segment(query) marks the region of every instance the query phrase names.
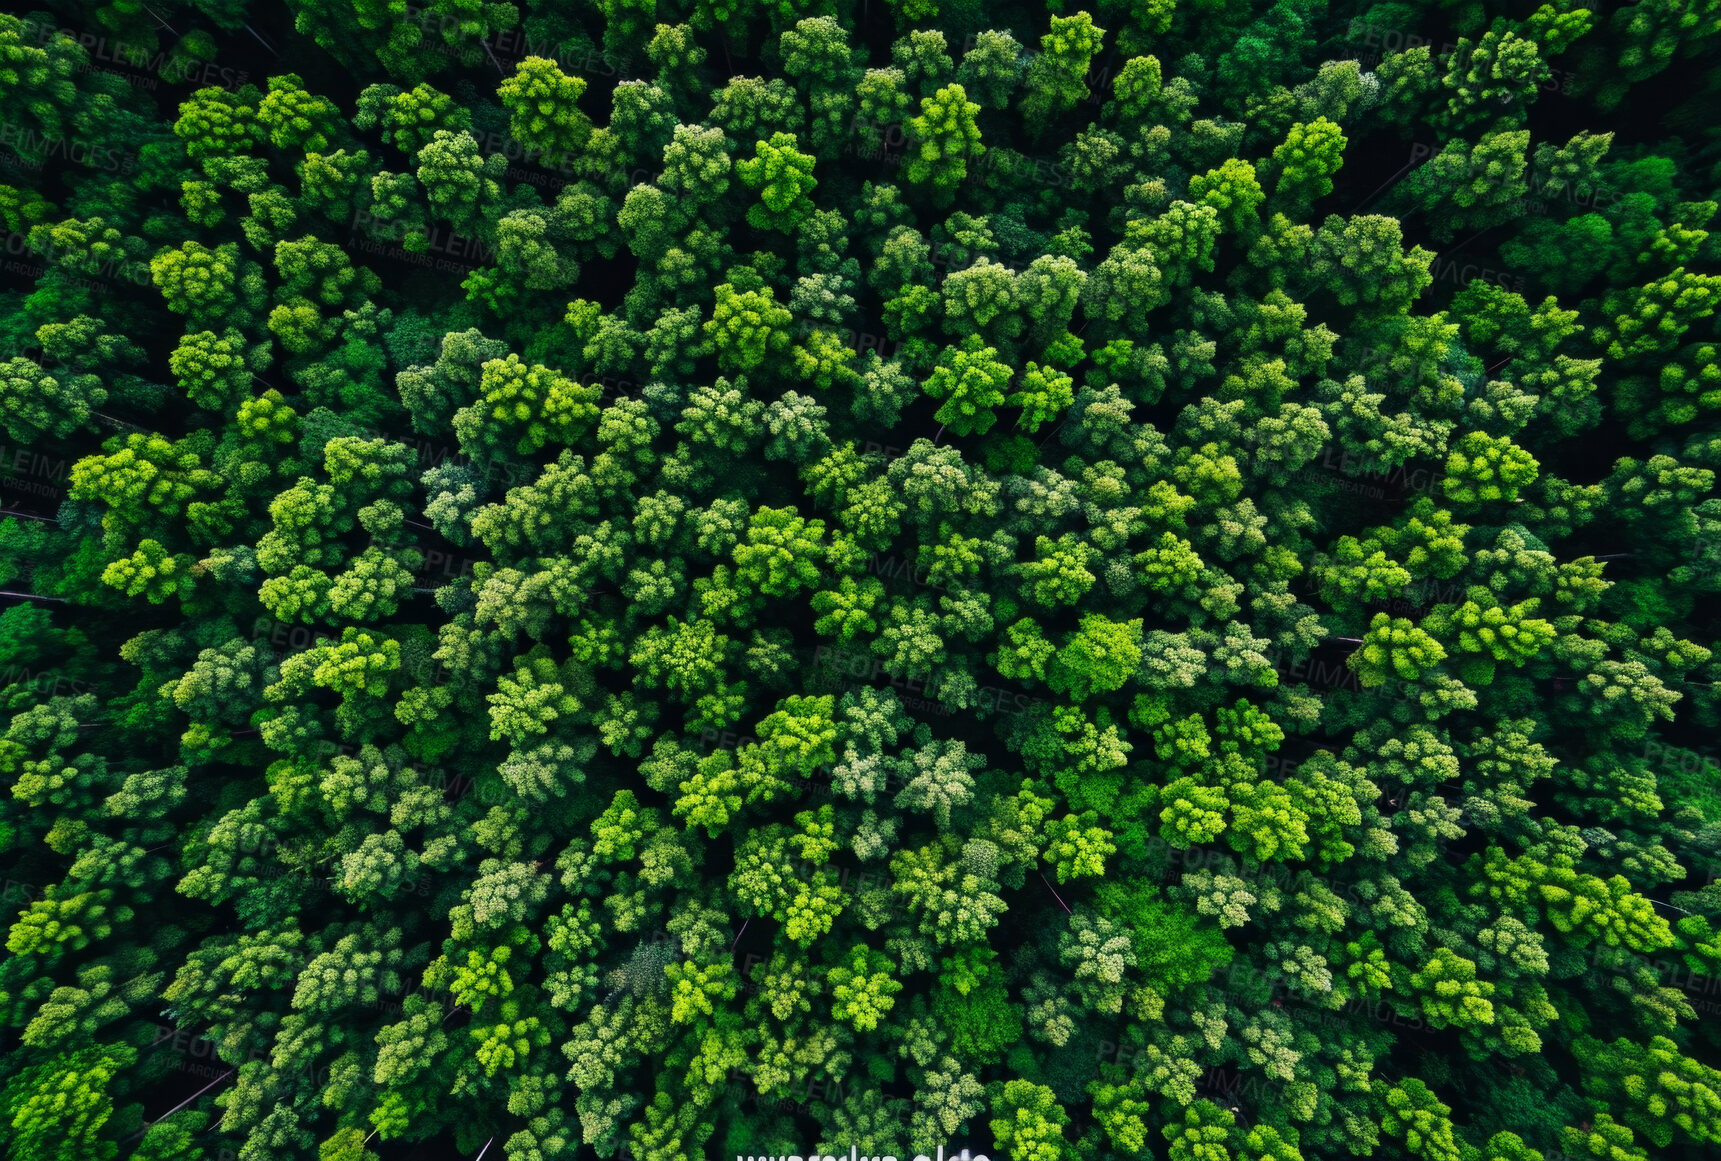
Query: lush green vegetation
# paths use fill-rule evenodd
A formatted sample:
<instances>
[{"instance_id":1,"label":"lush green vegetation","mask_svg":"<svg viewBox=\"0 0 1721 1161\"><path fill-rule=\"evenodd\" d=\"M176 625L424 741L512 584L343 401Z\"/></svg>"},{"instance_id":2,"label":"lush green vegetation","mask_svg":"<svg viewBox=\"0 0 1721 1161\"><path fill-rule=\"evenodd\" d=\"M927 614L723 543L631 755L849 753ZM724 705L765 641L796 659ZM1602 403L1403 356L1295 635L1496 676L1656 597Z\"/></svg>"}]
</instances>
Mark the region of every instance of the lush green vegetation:
<instances>
[{"instance_id":1,"label":"lush green vegetation","mask_svg":"<svg viewBox=\"0 0 1721 1161\"><path fill-rule=\"evenodd\" d=\"M819 2L70 0L0 22L0 427L0 861L6 899L0 982L0 1138L12 1161L696 1158L972 1150L1019 1161L1710 1157L1721 1142L1721 796L1713 754L1721 630L1721 248L1709 232L1721 186L1721 0L1180 3Z\"/></svg>"}]
</instances>

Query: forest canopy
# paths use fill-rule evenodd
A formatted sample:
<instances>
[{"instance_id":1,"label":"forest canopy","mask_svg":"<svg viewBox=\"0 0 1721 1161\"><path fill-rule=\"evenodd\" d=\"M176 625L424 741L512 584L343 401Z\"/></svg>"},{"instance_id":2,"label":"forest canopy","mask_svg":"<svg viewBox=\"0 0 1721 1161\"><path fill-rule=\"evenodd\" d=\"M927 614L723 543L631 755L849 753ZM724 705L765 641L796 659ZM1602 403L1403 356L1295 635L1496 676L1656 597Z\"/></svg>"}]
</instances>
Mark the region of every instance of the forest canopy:
<instances>
[{"instance_id":1,"label":"forest canopy","mask_svg":"<svg viewBox=\"0 0 1721 1161\"><path fill-rule=\"evenodd\" d=\"M0 1137L8 1161L629 1161L980 1154L1012 1161L1637 1161L1707 1157L1721 1142L1721 645L1721 240L1721 0L982 4L977 0L358 0L65 0L0 19L0 918Z\"/></svg>"}]
</instances>

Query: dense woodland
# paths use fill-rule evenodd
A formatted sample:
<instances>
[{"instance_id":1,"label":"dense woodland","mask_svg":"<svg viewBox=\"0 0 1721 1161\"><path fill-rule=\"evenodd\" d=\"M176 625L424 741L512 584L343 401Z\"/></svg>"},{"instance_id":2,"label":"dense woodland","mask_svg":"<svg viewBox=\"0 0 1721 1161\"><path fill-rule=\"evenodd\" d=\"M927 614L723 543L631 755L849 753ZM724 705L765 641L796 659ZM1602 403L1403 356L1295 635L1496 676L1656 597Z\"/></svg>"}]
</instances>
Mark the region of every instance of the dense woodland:
<instances>
[{"instance_id":1,"label":"dense woodland","mask_svg":"<svg viewBox=\"0 0 1721 1161\"><path fill-rule=\"evenodd\" d=\"M0 880L0 1140L10 1161L553 1161L974 1151L1010 1161L1632 1161L1713 1156L1721 1141L1721 701L1721 326L1721 0L999 4L970 0L68 0L0 23Z\"/></svg>"}]
</instances>

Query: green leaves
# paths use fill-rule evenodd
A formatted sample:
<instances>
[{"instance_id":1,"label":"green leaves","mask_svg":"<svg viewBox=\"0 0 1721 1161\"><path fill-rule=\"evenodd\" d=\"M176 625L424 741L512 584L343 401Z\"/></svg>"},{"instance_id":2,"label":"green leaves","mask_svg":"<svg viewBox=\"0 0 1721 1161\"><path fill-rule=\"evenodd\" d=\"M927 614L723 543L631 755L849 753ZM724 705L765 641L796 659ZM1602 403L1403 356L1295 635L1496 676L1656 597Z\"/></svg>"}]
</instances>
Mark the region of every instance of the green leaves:
<instances>
[{"instance_id":1,"label":"green leaves","mask_svg":"<svg viewBox=\"0 0 1721 1161\"><path fill-rule=\"evenodd\" d=\"M254 299L251 284L241 284L237 245L230 243L212 249L188 240L183 246L165 248L149 261L151 278L162 293L170 310L186 316L189 323L219 327L229 320L237 307L252 305Z\"/></svg>"},{"instance_id":2,"label":"green leaves","mask_svg":"<svg viewBox=\"0 0 1721 1161\"><path fill-rule=\"evenodd\" d=\"M710 1016L714 1014L714 1003L721 1003L734 997L737 986L731 965L727 963L704 966L671 963L665 966L665 973L673 989L671 1003L671 1019L678 1023L690 1023L699 1015Z\"/></svg>"},{"instance_id":3,"label":"green leaves","mask_svg":"<svg viewBox=\"0 0 1721 1161\"><path fill-rule=\"evenodd\" d=\"M0 408L4 409L6 434L16 442L30 444L49 434L63 438L84 425L108 397L97 376L65 373L55 377L30 360L15 356L0 364Z\"/></svg>"},{"instance_id":4,"label":"green leaves","mask_svg":"<svg viewBox=\"0 0 1721 1161\"><path fill-rule=\"evenodd\" d=\"M821 543L825 527L821 519L805 520L793 509L775 509L760 507L750 517L746 531L733 551L736 582L766 597L781 597L814 585L821 577L819 567L826 551Z\"/></svg>"},{"instance_id":5,"label":"green leaves","mask_svg":"<svg viewBox=\"0 0 1721 1161\"><path fill-rule=\"evenodd\" d=\"M1061 1131L1070 1121L1050 1089L1024 1080L1011 1080L998 1087L991 1097L992 1120L990 1127L1002 1150L1008 1150L1009 1156L1027 1161L1059 1161L1068 1147Z\"/></svg>"},{"instance_id":6,"label":"green leaves","mask_svg":"<svg viewBox=\"0 0 1721 1161\"><path fill-rule=\"evenodd\" d=\"M1448 948L1436 948L1428 963L1409 976L1410 983L1420 995L1425 1017L1433 1027L1441 1028L1453 1025L1464 1027L1492 1024L1496 1019L1494 1006L1488 1001L1495 989L1491 983L1478 980L1476 964L1458 956Z\"/></svg>"},{"instance_id":7,"label":"green leaves","mask_svg":"<svg viewBox=\"0 0 1721 1161\"><path fill-rule=\"evenodd\" d=\"M585 91L587 83L584 77L565 75L556 61L536 56L529 56L520 61L515 71L498 86L497 95L510 117L510 127L514 137L528 147L552 154L576 152L584 147L594 130L591 122L576 104Z\"/></svg>"},{"instance_id":8,"label":"green leaves","mask_svg":"<svg viewBox=\"0 0 1721 1161\"><path fill-rule=\"evenodd\" d=\"M1189 188L1191 196L1197 203L1210 206L1218 212L1226 230L1251 238L1257 222L1257 208L1266 197L1257 179L1255 167L1247 162L1232 157L1215 169L1191 177ZM1292 185L1305 184L1298 179L1293 179ZM1281 174L1280 187L1284 188L1285 180ZM1299 141L1299 146L1308 147Z\"/></svg>"},{"instance_id":9,"label":"green leaves","mask_svg":"<svg viewBox=\"0 0 1721 1161\"><path fill-rule=\"evenodd\" d=\"M171 34L172 109L102 68L154 43L149 12L103 8L96 45L0 15L12 289L0 297L4 615L0 620L0 861L11 909L0 981L0 1135L20 1157L352 1159L404 1148L500 1158L782 1156L810 1147L760 1101L798 1099L819 1153L991 1136L994 1155L1284 1161L1368 1153L1450 1161L1522 1161L1556 1151L1623 1161L1715 1143L1717 1079L1689 989L1641 957L1714 968L1713 840L1721 802L1688 739L1713 725L1721 653L1710 630L1721 527L1712 181L1703 150L1655 140L1703 126L1712 13L1646 0L1611 13L1450 5L1451 51L1402 46L1406 12L1119 4L1010 12L1025 41L937 0L856 9L719 0L670 25L639 0L530 12L505 2L298 1L281 60L247 83L227 66L261 58L232 4ZM173 1113L160 1079L191 1041L217 1083ZM1618 158L1592 115L1667 71L1614 119L1644 127ZM1578 123L1539 142L1529 103L1557 99ZM1416 1027L1454 1037L1463 1051L1435 1061Z\"/></svg>"},{"instance_id":10,"label":"green leaves","mask_svg":"<svg viewBox=\"0 0 1721 1161\"><path fill-rule=\"evenodd\" d=\"M1480 432L1470 432L1457 442L1447 459L1444 485L1448 496L1458 503L1474 504L1515 499L1520 489L1538 477L1539 465L1533 456L1508 440L1494 438Z\"/></svg>"},{"instance_id":11,"label":"green leaves","mask_svg":"<svg viewBox=\"0 0 1721 1161\"><path fill-rule=\"evenodd\" d=\"M131 556L110 563L102 573L102 581L130 597L145 596L153 604L160 604L183 590L190 588L193 581L191 569L195 562L188 554L177 554L170 556L162 545L153 539L145 538Z\"/></svg>"},{"instance_id":12,"label":"green leaves","mask_svg":"<svg viewBox=\"0 0 1721 1161\"><path fill-rule=\"evenodd\" d=\"M728 374L746 373L763 365L769 357L780 353L788 347L790 337L786 329L793 316L778 304L769 289L740 289L727 282L716 287L712 319L704 324L704 333L715 351L719 365Z\"/></svg>"},{"instance_id":13,"label":"green leaves","mask_svg":"<svg viewBox=\"0 0 1721 1161\"><path fill-rule=\"evenodd\" d=\"M1060 649L1047 671L1047 681L1055 691L1067 694L1077 701L1085 701L1097 694L1109 693L1121 689L1134 674L1142 659L1142 619L1119 623L1097 614L1081 618L1079 631Z\"/></svg>"},{"instance_id":14,"label":"green leaves","mask_svg":"<svg viewBox=\"0 0 1721 1161\"><path fill-rule=\"evenodd\" d=\"M1066 533L1054 540L1044 536L1035 537L1036 558L1017 567L1024 582L1024 592L1035 602L1048 607L1076 603L1094 585L1095 577L1087 568L1096 552L1072 533Z\"/></svg>"},{"instance_id":15,"label":"green leaves","mask_svg":"<svg viewBox=\"0 0 1721 1161\"><path fill-rule=\"evenodd\" d=\"M911 184L930 186L933 192L946 201L953 199L957 189L967 176L969 162L978 160L985 152L976 118L981 108L967 98L966 90L959 84L949 84L921 100L919 114L909 120L909 133L914 143L914 150L903 166L903 178Z\"/></svg>"},{"instance_id":16,"label":"green leaves","mask_svg":"<svg viewBox=\"0 0 1721 1161\"><path fill-rule=\"evenodd\" d=\"M1406 618L1394 618L1385 613L1375 613L1361 646L1351 654L1348 663L1365 686L1379 685L1394 677L1401 681L1417 681L1432 667L1447 658L1446 652L1432 636Z\"/></svg>"},{"instance_id":17,"label":"green leaves","mask_svg":"<svg viewBox=\"0 0 1721 1161\"><path fill-rule=\"evenodd\" d=\"M577 712L582 707L579 699L566 692L557 666L544 650L516 660L513 674L501 676L495 693L489 695L491 725L490 736L492 740L506 740L517 745L533 736L547 732L557 719Z\"/></svg>"},{"instance_id":18,"label":"green leaves","mask_svg":"<svg viewBox=\"0 0 1721 1161\"><path fill-rule=\"evenodd\" d=\"M454 414L454 429L470 455L495 455L504 450L527 455L551 443L571 444L590 431L598 417L598 390L580 385L546 366L526 363L511 353L504 359L491 359L482 364L479 385L481 400ZM511 443L497 436L503 431L520 433Z\"/></svg>"},{"instance_id":19,"label":"green leaves","mask_svg":"<svg viewBox=\"0 0 1721 1161\"><path fill-rule=\"evenodd\" d=\"M1474 43L1462 36L1441 83L1450 93L1446 103L1446 116L1455 127L1466 127L1492 119L1499 106L1529 99L1550 74L1536 43L1508 30L1493 28Z\"/></svg>"},{"instance_id":20,"label":"green leaves","mask_svg":"<svg viewBox=\"0 0 1721 1161\"><path fill-rule=\"evenodd\" d=\"M1012 369L997 360L997 349L982 344L978 336L971 334L961 345L947 348L923 386L927 395L945 402L937 413L938 420L960 435L986 432L997 420L991 409L1007 402L1004 390L1013 375Z\"/></svg>"},{"instance_id":21,"label":"green leaves","mask_svg":"<svg viewBox=\"0 0 1721 1161\"><path fill-rule=\"evenodd\" d=\"M881 1019L895 1004L894 995L902 990L903 985L891 975L889 959L880 952L857 945L844 961L829 971L826 978L832 1001L831 1010L833 1017L864 1033L876 1029Z\"/></svg>"},{"instance_id":22,"label":"green leaves","mask_svg":"<svg viewBox=\"0 0 1721 1161\"><path fill-rule=\"evenodd\" d=\"M1306 217L1312 203L1333 190L1332 178L1342 166L1342 154L1348 141L1337 124L1321 117L1306 124L1299 122L1292 126L1283 142L1274 148L1272 156L1273 167L1277 174L1273 194L1273 207L1295 219Z\"/></svg>"},{"instance_id":23,"label":"green leaves","mask_svg":"<svg viewBox=\"0 0 1721 1161\"><path fill-rule=\"evenodd\" d=\"M117 1145L99 1134L115 1111L108 1090L137 1059L138 1052L126 1044L89 1047L59 1056L13 1076L0 1095L0 1115L5 1116L15 1154L57 1161L106 1161L117 1154Z\"/></svg>"},{"instance_id":24,"label":"green leaves","mask_svg":"<svg viewBox=\"0 0 1721 1161\"><path fill-rule=\"evenodd\" d=\"M748 210L747 221L755 227L793 233L799 223L813 208L807 196L818 183L812 175L814 157L797 152L797 138L792 134L778 132L769 139L756 141L756 157L736 163L735 168L743 183L760 194L761 202Z\"/></svg>"},{"instance_id":25,"label":"green leaves","mask_svg":"<svg viewBox=\"0 0 1721 1161\"><path fill-rule=\"evenodd\" d=\"M1106 30L1096 27L1088 12L1078 12L1068 17L1052 16L1049 30L1040 40L1041 52L1030 62L1025 79L1026 90L1021 103L1022 112L1030 128L1037 134L1047 131L1053 116L1068 109L1088 95L1085 80L1092 59L1100 49Z\"/></svg>"}]
</instances>

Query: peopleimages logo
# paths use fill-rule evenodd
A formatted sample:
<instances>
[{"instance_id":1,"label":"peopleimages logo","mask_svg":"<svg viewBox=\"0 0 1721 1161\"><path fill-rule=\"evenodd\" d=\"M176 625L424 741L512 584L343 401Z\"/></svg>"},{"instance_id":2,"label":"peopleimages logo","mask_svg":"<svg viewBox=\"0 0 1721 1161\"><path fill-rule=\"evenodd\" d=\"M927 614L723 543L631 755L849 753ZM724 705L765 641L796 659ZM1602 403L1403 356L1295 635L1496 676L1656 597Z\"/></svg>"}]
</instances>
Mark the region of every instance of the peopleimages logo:
<instances>
[{"instance_id":1,"label":"peopleimages logo","mask_svg":"<svg viewBox=\"0 0 1721 1161\"><path fill-rule=\"evenodd\" d=\"M894 1155L872 1155L859 1153L856 1147L851 1145L847 1154L843 1156L811 1152L804 1157L797 1155L776 1156L772 1155L752 1155L736 1154L736 1161L846 1161L869 1161L898 1161ZM911 1161L990 1161L985 1154L974 1155L965 1147L958 1152L949 1154L947 1158L943 1145L937 1147L936 1157L922 1153L915 1156Z\"/></svg>"}]
</instances>

